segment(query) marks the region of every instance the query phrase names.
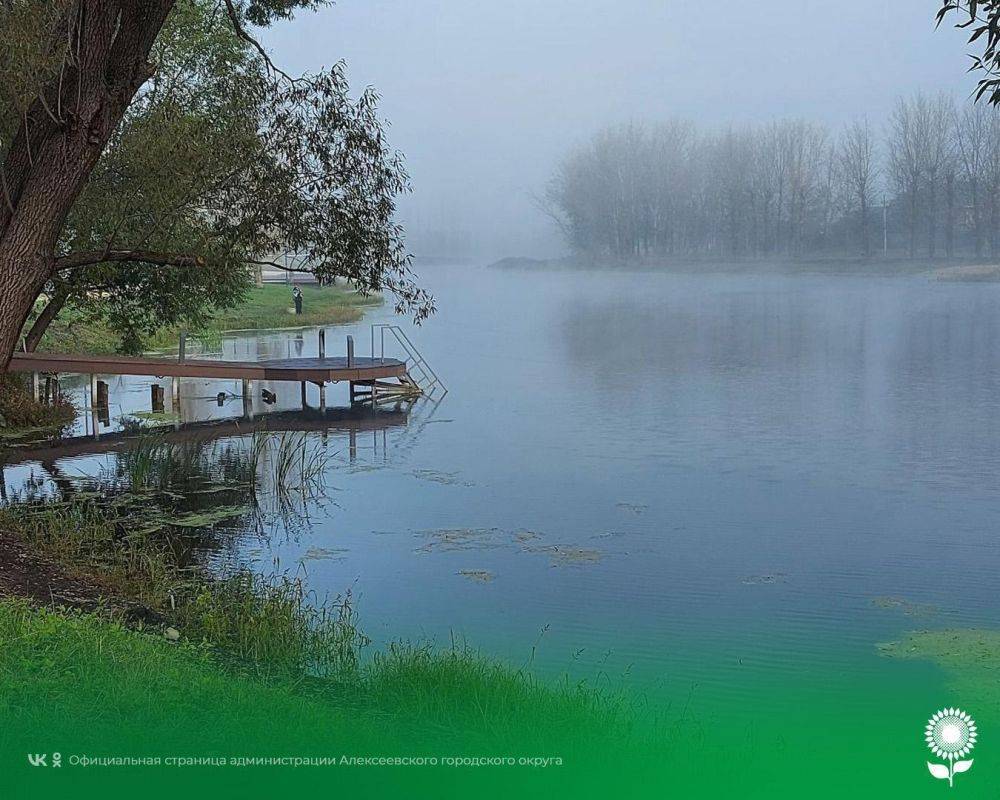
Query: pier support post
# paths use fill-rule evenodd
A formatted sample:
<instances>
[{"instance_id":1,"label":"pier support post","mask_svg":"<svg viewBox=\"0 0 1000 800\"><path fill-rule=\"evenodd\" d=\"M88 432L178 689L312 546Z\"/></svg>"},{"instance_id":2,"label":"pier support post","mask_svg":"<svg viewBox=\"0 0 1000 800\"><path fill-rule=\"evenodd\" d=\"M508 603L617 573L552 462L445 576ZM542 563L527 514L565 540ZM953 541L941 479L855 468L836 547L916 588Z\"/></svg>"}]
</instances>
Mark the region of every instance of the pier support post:
<instances>
[{"instance_id":1,"label":"pier support post","mask_svg":"<svg viewBox=\"0 0 1000 800\"><path fill-rule=\"evenodd\" d=\"M151 400L151 410L156 413L162 413L164 410L164 388L158 384L152 384L150 388Z\"/></svg>"},{"instance_id":2,"label":"pier support post","mask_svg":"<svg viewBox=\"0 0 1000 800\"><path fill-rule=\"evenodd\" d=\"M58 374L46 375L44 389L44 396L43 400L45 405L54 405L58 403L59 397Z\"/></svg>"},{"instance_id":3,"label":"pier support post","mask_svg":"<svg viewBox=\"0 0 1000 800\"><path fill-rule=\"evenodd\" d=\"M40 401L41 382L39 372L32 372L32 397L33 401L38 402Z\"/></svg>"},{"instance_id":4,"label":"pier support post","mask_svg":"<svg viewBox=\"0 0 1000 800\"><path fill-rule=\"evenodd\" d=\"M171 410L174 414L179 414L180 410L180 377L173 377L171 380L172 405Z\"/></svg>"},{"instance_id":5,"label":"pier support post","mask_svg":"<svg viewBox=\"0 0 1000 800\"><path fill-rule=\"evenodd\" d=\"M252 394L253 388L253 383L250 379L242 378L242 391L244 416L248 419L253 419L253 398Z\"/></svg>"},{"instance_id":6,"label":"pier support post","mask_svg":"<svg viewBox=\"0 0 1000 800\"><path fill-rule=\"evenodd\" d=\"M349 335L347 337L347 367L354 367L354 341L353 336Z\"/></svg>"},{"instance_id":7,"label":"pier support post","mask_svg":"<svg viewBox=\"0 0 1000 800\"><path fill-rule=\"evenodd\" d=\"M302 408L304 411L307 407L307 391L306 382L303 380L300 384L301 396L301 402Z\"/></svg>"},{"instance_id":8,"label":"pier support post","mask_svg":"<svg viewBox=\"0 0 1000 800\"><path fill-rule=\"evenodd\" d=\"M96 375L91 374L89 383L90 385L90 394L89 403L91 414L92 433L94 440L99 440L99 419L98 396L98 383Z\"/></svg>"},{"instance_id":9,"label":"pier support post","mask_svg":"<svg viewBox=\"0 0 1000 800\"><path fill-rule=\"evenodd\" d=\"M349 431L349 461L353 464L357 458L357 433L356 429L352 427Z\"/></svg>"},{"instance_id":10,"label":"pier support post","mask_svg":"<svg viewBox=\"0 0 1000 800\"><path fill-rule=\"evenodd\" d=\"M356 390L354 381L349 381L349 396L351 405L354 405L356 400Z\"/></svg>"},{"instance_id":11,"label":"pier support post","mask_svg":"<svg viewBox=\"0 0 1000 800\"><path fill-rule=\"evenodd\" d=\"M105 426L111 425L110 424L109 386L106 382L98 380L96 397L97 401L97 412L99 422Z\"/></svg>"},{"instance_id":12,"label":"pier support post","mask_svg":"<svg viewBox=\"0 0 1000 800\"><path fill-rule=\"evenodd\" d=\"M326 411L326 387L325 382L320 384L319 389L319 405L321 413Z\"/></svg>"},{"instance_id":13,"label":"pier support post","mask_svg":"<svg viewBox=\"0 0 1000 800\"><path fill-rule=\"evenodd\" d=\"M325 329L321 328L318 333L318 350L320 359L325 359Z\"/></svg>"}]
</instances>

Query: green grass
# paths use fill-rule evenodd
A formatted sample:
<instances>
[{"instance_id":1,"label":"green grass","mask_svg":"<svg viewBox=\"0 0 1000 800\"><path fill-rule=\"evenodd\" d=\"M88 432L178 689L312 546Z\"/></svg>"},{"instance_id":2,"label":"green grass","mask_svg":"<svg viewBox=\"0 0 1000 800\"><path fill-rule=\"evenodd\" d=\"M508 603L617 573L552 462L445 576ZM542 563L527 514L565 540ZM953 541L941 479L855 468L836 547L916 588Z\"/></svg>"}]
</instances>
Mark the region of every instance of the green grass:
<instances>
[{"instance_id":1,"label":"green grass","mask_svg":"<svg viewBox=\"0 0 1000 800\"><path fill-rule=\"evenodd\" d=\"M381 298L377 296L364 296L345 286L326 286L304 285L300 287L303 295L303 314L295 315L290 286L270 284L251 290L246 302L239 307L220 313L213 322L213 328L221 330L262 329L352 322L362 318L364 308L381 304Z\"/></svg>"},{"instance_id":2,"label":"green grass","mask_svg":"<svg viewBox=\"0 0 1000 800\"><path fill-rule=\"evenodd\" d=\"M48 696L64 713L84 715L94 710L96 698L114 693L114 717L139 711L150 727L169 716L176 718L165 727L176 730L179 716L192 724L208 709L227 708L225 717L261 725L274 724L294 732L301 718L325 722L317 734L349 720L385 737L389 722L402 726L396 730L428 729L464 750L480 746L504 746L514 734L522 745L543 745L554 735L562 739L627 737L631 711L618 696L608 696L584 686L558 682L549 686L522 670L503 666L462 647L440 651L398 645L328 678L299 684L231 672L209 649L189 641L169 642L164 636L136 631L95 614L36 609L17 599L0 599L0 641L12 646L0 648L0 697L7 713L30 714L34 709L25 695ZM258 693L272 696L269 710L262 714Z\"/></svg>"},{"instance_id":3,"label":"green grass","mask_svg":"<svg viewBox=\"0 0 1000 800\"><path fill-rule=\"evenodd\" d=\"M238 330L263 330L351 323L363 318L364 309L381 303L381 298L376 296L364 296L345 286L326 286L304 285L300 287L303 294L303 313L296 316L290 286L270 284L250 291L245 302L232 309L220 311L202 331L194 331L192 335L203 337L207 334ZM148 344L153 349L177 346L179 329L166 327L153 336Z\"/></svg>"},{"instance_id":4,"label":"green grass","mask_svg":"<svg viewBox=\"0 0 1000 800\"><path fill-rule=\"evenodd\" d=\"M366 308L381 304L381 296L364 296L345 285L331 286L302 285L304 314L295 316L290 286L270 284L249 291L246 300L235 308L219 311L202 329L188 331L192 338L202 340L207 349L218 348L221 332L237 330L261 330L350 323L361 319ZM44 336L39 349L48 352L108 353L117 351L121 343L117 334L101 322L87 319L72 309L65 309L52 324ZM177 346L180 328L172 326L161 328L146 341L148 349L165 349Z\"/></svg>"},{"instance_id":5,"label":"green grass","mask_svg":"<svg viewBox=\"0 0 1000 800\"><path fill-rule=\"evenodd\" d=\"M544 684L523 671L499 665L466 650L435 651L398 646L333 679L293 683L234 672L219 663L212 650L184 640L173 644L164 637L137 632L95 615L34 609L16 600L0 600L0 749L6 767L3 779L16 796L47 796L39 776L23 764L24 753L58 749L65 754L156 756L296 757L502 757L558 758L565 768L495 767L485 772L448 766L351 770L347 767L255 770L215 768L194 773L163 767L173 793L187 780L195 780L201 797L216 780L230 792L250 780L253 796L263 796L261 787L337 783L338 795L350 786L394 785L408 797L466 796L445 791L458 780L477 781L479 797L504 796L513 780L589 782L598 765L620 765L626 756L645 766L661 765L669 751L666 741L636 736L626 706L586 687ZM94 780L93 794L107 797L128 772L73 769L73 796L89 796L86 781ZM131 786L147 793L160 791L149 769L135 772Z\"/></svg>"}]
</instances>

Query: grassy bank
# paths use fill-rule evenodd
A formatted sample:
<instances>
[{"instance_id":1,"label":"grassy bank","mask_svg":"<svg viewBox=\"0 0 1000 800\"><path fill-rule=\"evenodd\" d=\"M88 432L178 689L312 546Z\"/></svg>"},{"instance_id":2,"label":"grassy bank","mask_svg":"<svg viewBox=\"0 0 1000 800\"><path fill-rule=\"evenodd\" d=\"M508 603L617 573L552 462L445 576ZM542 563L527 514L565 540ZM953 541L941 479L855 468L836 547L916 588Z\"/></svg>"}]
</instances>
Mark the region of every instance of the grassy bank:
<instances>
[{"instance_id":1,"label":"grassy bank","mask_svg":"<svg viewBox=\"0 0 1000 800\"><path fill-rule=\"evenodd\" d=\"M217 576L183 558L183 540L155 507L166 502L151 490L98 497L84 487L79 498L0 511L0 529L47 562L32 602L9 595L0 598L0 755L13 796L47 796L22 754L46 751L106 758L226 758L231 769L189 774L159 764L174 796L184 781L203 795L211 785L226 793L288 790L288 784L319 791L335 778L339 790L392 786L400 797L466 796L456 785L466 783L480 797L523 795L524 785L585 788L598 776L611 776L610 788L623 786L614 769L626 759L639 767L662 766L671 751L657 719L622 692L564 680L542 682L524 669L493 661L464 646L438 647L399 643L375 650L360 628L349 596L326 601L309 594L299 579L280 574L265 578L242 570ZM116 796L116 785L149 792L149 771L76 771L75 796L88 796L87 780L95 796ZM270 761L268 770L239 768L231 760L236 759L333 759L333 764L309 771ZM71 600L98 597L88 612L62 606L62 574L73 578ZM502 759L483 774L479 759ZM145 613L124 615L121 609L138 604ZM51 783L51 796L65 796L65 788ZM426 759L418 765L393 759Z\"/></svg>"},{"instance_id":2,"label":"grassy bank","mask_svg":"<svg viewBox=\"0 0 1000 800\"><path fill-rule=\"evenodd\" d=\"M191 557L191 545L232 536L231 528L263 504L262 492L311 495L312 460L301 441L270 435L206 450L164 445L153 438L139 439L109 472L77 481L54 497L25 498L0 510L0 569L33 570L40 580L25 576L0 601L0 752L36 752L47 741L65 752L97 755L398 758L513 758L494 768L487 782L477 773L478 796L543 770L533 758L572 767L572 781L585 782L595 765L636 757L638 763L661 764L670 752L658 719L621 691L565 680L541 681L524 669L497 662L461 645L439 647L399 642L376 650L359 624L350 595L326 600L309 593L298 576L256 574L240 568L220 572ZM451 796L440 787L457 776L456 765L440 763L433 769L387 771L405 796ZM5 536L8 550L31 553L36 562L3 555ZM337 765L338 787L348 774ZM359 786L374 779L357 772Z\"/></svg>"},{"instance_id":3,"label":"grassy bank","mask_svg":"<svg viewBox=\"0 0 1000 800\"><path fill-rule=\"evenodd\" d=\"M613 775L633 746L637 764L664 764L650 739L637 737L617 706L589 690L571 686L545 686L521 671L504 667L464 651L439 653L400 647L366 661L353 673L331 681L298 684L236 673L219 664L209 647L141 633L94 615L36 609L16 600L0 600L0 707L4 721L0 739L5 771L2 783L18 797L58 796L67 789L56 781L57 772L41 775L24 764L24 753L59 750L67 767L72 756L224 759L213 767L185 771L165 764L139 769L71 769L73 796L117 797L141 787L143 796L175 795L185 785L204 797L211 788L225 796L270 797L265 791L337 788L338 797L353 787L367 797L376 785L380 796L430 797L469 796L455 785L475 786L477 797L522 796L525 787L555 786L594 789L594 775ZM332 759L332 764L293 767L279 759ZM472 759L505 758L505 764L476 768ZM637 775L613 776L610 785L625 788ZM239 765L238 759L267 759L255 769Z\"/></svg>"},{"instance_id":4,"label":"grassy bank","mask_svg":"<svg viewBox=\"0 0 1000 800\"><path fill-rule=\"evenodd\" d=\"M220 311L202 328L190 331L190 335L212 341L222 332L236 330L262 330L304 326L343 324L357 321L362 318L365 308L380 304L382 299L377 296L364 296L344 285L333 286L303 285L303 314L295 315L290 287L283 284L269 284L250 290L244 302L234 308ZM103 323L85 318L69 309L63 312L52 324L41 342L40 349L51 352L74 352L97 353L116 352L120 347L120 338ZM177 346L180 328L163 327L147 340L148 349L163 349Z\"/></svg>"}]
</instances>

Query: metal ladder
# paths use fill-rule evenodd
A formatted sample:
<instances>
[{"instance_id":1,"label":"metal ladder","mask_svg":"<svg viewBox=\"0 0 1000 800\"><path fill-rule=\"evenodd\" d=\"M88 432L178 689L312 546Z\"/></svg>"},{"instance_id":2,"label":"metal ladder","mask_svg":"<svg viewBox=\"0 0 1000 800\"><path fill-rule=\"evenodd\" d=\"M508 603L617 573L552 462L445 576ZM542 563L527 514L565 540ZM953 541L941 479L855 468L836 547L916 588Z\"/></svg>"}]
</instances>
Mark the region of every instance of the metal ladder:
<instances>
[{"instance_id":1,"label":"metal ladder","mask_svg":"<svg viewBox=\"0 0 1000 800\"><path fill-rule=\"evenodd\" d=\"M398 325L387 323L371 324L371 358L385 360L387 331L395 338L396 342L406 355L405 362L407 373L405 380L410 382L423 396L442 398L448 391L439 377L430 366L402 328Z\"/></svg>"}]
</instances>

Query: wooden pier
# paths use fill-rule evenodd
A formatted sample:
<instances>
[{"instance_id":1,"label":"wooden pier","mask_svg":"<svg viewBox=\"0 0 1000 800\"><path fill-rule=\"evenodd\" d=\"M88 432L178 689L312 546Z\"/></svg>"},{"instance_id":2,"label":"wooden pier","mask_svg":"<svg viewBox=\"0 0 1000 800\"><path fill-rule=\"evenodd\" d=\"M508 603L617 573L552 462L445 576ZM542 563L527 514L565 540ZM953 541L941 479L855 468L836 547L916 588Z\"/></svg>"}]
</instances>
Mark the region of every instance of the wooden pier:
<instances>
[{"instance_id":1,"label":"wooden pier","mask_svg":"<svg viewBox=\"0 0 1000 800\"><path fill-rule=\"evenodd\" d=\"M59 374L87 374L90 379L90 410L95 419L95 437L98 417L108 413L108 386L97 377L128 375L170 379L172 407L176 412L180 403L180 382L181 378L241 380L244 418L253 419L254 381L300 383L302 408L307 409L306 388L309 382L319 387L319 410L326 410L326 384L345 381L349 383L351 404L370 404L373 408L382 403L408 400L437 391L448 392L399 326L377 322L372 327L371 357L356 357L353 336L346 336L346 356L326 357L326 330L318 330L318 357L274 359L251 362L185 358L186 335L182 334L177 359L163 358L15 352L9 368L14 371L31 373L33 397L47 402L59 398ZM385 357L385 342L387 333L399 343L407 357L403 360ZM151 404L155 412L164 410L164 389L155 383L151 388ZM274 392L261 390L266 403L274 402ZM376 358L376 332L378 336L379 354Z\"/></svg>"},{"instance_id":2,"label":"wooden pier","mask_svg":"<svg viewBox=\"0 0 1000 800\"><path fill-rule=\"evenodd\" d=\"M345 381L359 382L404 378L407 374L406 364L401 360L387 358L339 357L282 359L253 362L220 361L203 359L134 358L103 355L96 356L41 353L15 353L9 369L16 371L46 374L123 375L162 377L307 382L318 384Z\"/></svg>"}]
</instances>

